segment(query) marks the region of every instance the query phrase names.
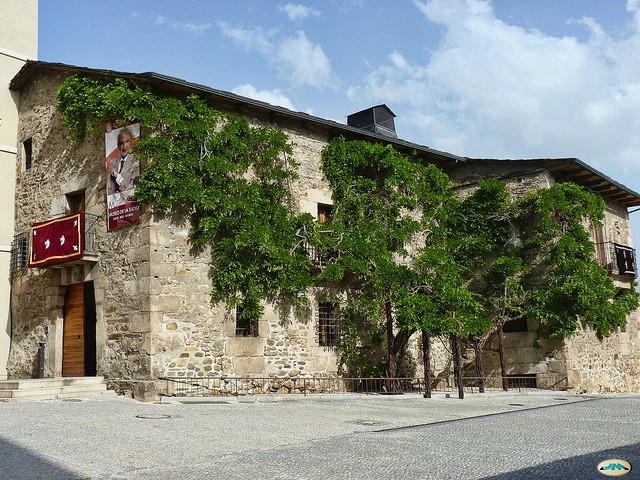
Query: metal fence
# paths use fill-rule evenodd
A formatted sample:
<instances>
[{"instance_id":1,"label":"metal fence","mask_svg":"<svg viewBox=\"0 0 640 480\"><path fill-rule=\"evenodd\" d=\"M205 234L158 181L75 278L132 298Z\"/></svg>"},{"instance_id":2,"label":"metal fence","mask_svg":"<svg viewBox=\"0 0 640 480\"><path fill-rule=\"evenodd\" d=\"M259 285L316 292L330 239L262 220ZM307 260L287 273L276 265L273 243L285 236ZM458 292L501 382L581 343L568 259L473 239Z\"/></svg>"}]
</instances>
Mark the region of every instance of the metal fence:
<instances>
[{"instance_id":1,"label":"metal fence","mask_svg":"<svg viewBox=\"0 0 640 480\"><path fill-rule=\"evenodd\" d=\"M292 378L270 377L227 377L223 378L203 377L164 377L160 379L166 382L165 393L169 396L203 397L214 396L238 396L268 394L333 394L344 393L377 394L408 393L426 393L424 379L415 377L389 378L301 377ZM530 389L563 390L567 388L566 377L536 375L538 376L507 376L508 389L516 391L525 391ZM463 390L468 393L479 393L482 389L486 392L503 390L503 379L499 377L462 377ZM458 389L454 376L435 379L432 385L432 392L454 392Z\"/></svg>"}]
</instances>

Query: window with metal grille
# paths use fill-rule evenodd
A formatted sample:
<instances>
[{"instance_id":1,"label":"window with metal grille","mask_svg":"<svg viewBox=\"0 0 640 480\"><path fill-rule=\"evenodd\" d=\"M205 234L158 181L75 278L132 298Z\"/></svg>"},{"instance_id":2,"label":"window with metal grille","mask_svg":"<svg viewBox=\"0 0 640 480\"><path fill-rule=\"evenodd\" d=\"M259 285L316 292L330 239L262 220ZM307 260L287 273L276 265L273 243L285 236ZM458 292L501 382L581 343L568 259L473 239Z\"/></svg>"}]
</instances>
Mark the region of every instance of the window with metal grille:
<instances>
[{"instance_id":1,"label":"window with metal grille","mask_svg":"<svg viewBox=\"0 0 640 480\"><path fill-rule=\"evenodd\" d=\"M339 343L339 332L338 311L337 304L332 302L319 302L318 307L318 322L319 346L337 346Z\"/></svg>"},{"instance_id":2,"label":"window with metal grille","mask_svg":"<svg viewBox=\"0 0 640 480\"><path fill-rule=\"evenodd\" d=\"M11 273L26 268L28 263L28 234L26 233L15 235L11 247Z\"/></svg>"},{"instance_id":3,"label":"window with metal grille","mask_svg":"<svg viewBox=\"0 0 640 480\"><path fill-rule=\"evenodd\" d=\"M244 317L242 313L242 308L238 306L236 309L236 324L235 335L238 337L258 337L258 321L252 321Z\"/></svg>"},{"instance_id":4,"label":"window with metal grille","mask_svg":"<svg viewBox=\"0 0 640 480\"><path fill-rule=\"evenodd\" d=\"M507 375L509 388L530 388L537 389L537 374L527 374L519 375Z\"/></svg>"}]
</instances>

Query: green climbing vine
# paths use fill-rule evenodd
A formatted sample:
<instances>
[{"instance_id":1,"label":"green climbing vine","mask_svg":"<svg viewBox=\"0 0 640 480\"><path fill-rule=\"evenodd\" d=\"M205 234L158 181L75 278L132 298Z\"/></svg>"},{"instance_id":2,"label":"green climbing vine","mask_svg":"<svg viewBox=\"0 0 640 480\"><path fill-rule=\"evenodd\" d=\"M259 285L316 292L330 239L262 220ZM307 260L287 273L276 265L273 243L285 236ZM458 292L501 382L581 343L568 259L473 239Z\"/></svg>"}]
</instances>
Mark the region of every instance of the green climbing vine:
<instances>
[{"instance_id":1,"label":"green climbing vine","mask_svg":"<svg viewBox=\"0 0 640 480\"><path fill-rule=\"evenodd\" d=\"M242 306L244 318L257 321L263 313L261 299L272 298L292 305L305 302L307 288L314 284L314 278L310 273L311 264L304 246L305 235L314 229L311 215L294 212L290 187L297 174L297 164L292 157L292 146L283 131L265 126L251 126L246 118L216 111L195 95L182 98L159 95L122 79L106 80L74 75L65 81L58 93L57 106L73 140L80 141L89 133L101 129L105 121L136 118L145 133L136 148L144 166L140 184L135 191L138 200L152 205L155 214L179 214L190 221L190 240L195 248L211 248L212 301Z\"/></svg>"},{"instance_id":2,"label":"green climbing vine","mask_svg":"<svg viewBox=\"0 0 640 480\"><path fill-rule=\"evenodd\" d=\"M452 192L448 177L435 166L423 164L418 158L401 154L391 146L336 138L322 151L322 170L333 193L334 207L328 222L319 226L310 215L297 212L291 187L297 176L298 165L292 157L292 145L284 132L269 126L251 126L246 118L215 110L199 97L162 95L127 80L72 76L65 80L58 92L57 105L72 140L79 142L111 120L137 119L145 132L135 149L145 168L135 193L138 200L152 205L154 215L179 215L190 221L190 241L195 249L210 249L211 301L241 306L246 319L257 321L263 313L262 300L268 298L295 305L304 303L312 286L333 294L341 301L343 364L360 357L361 373L386 371L389 376L397 375L397 360L414 331L427 336L480 337L496 325L525 314L549 326L552 336L571 336L582 321L604 336L625 322L628 313L639 306L635 287L617 292L607 272L593 261L594 249L584 222L601 222L605 204L595 193L566 182L531 194L521 200L510 199L503 182L492 180L481 182L474 193L461 200ZM363 344L382 345L387 343L387 365L378 365L370 358L361 356ZM335 260L315 274L306 244Z\"/></svg>"}]
</instances>

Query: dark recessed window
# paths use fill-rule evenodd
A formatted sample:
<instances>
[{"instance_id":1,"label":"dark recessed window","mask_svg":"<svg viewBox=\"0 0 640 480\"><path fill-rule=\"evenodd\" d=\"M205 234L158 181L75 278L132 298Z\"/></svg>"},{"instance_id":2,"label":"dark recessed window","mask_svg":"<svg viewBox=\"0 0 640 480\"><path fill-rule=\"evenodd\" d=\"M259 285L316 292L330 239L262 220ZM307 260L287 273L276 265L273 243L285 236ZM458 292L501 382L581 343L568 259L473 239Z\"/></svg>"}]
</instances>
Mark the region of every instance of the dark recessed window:
<instances>
[{"instance_id":1,"label":"dark recessed window","mask_svg":"<svg viewBox=\"0 0 640 480\"><path fill-rule=\"evenodd\" d=\"M31 170L33 157L32 156L33 153L32 148L32 139L30 138L23 141L24 166L25 170Z\"/></svg>"},{"instance_id":2,"label":"dark recessed window","mask_svg":"<svg viewBox=\"0 0 640 480\"><path fill-rule=\"evenodd\" d=\"M317 223L323 224L330 220L332 211L332 205L318 203L317 208Z\"/></svg>"},{"instance_id":3,"label":"dark recessed window","mask_svg":"<svg viewBox=\"0 0 640 480\"><path fill-rule=\"evenodd\" d=\"M242 312L242 308L238 306L236 309L236 326L235 333L237 337L258 337L258 321L251 321L243 316Z\"/></svg>"},{"instance_id":4,"label":"dark recessed window","mask_svg":"<svg viewBox=\"0 0 640 480\"><path fill-rule=\"evenodd\" d=\"M76 192L66 195L66 198L68 206L68 211L72 213L80 211L85 209L85 190Z\"/></svg>"},{"instance_id":5,"label":"dark recessed window","mask_svg":"<svg viewBox=\"0 0 640 480\"><path fill-rule=\"evenodd\" d=\"M528 330L527 319L523 317L512 320L510 320L504 323L503 330L505 332L527 332Z\"/></svg>"}]
</instances>

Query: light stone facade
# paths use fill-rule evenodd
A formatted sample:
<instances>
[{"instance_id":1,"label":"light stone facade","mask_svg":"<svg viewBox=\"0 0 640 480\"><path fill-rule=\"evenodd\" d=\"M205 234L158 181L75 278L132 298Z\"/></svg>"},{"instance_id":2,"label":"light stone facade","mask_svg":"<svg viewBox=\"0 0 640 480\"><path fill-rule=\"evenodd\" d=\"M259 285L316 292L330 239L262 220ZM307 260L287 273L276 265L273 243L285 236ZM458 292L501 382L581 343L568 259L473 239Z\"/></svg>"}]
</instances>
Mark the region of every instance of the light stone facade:
<instances>
[{"instance_id":1,"label":"light stone facade","mask_svg":"<svg viewBox=\"0 0 640 480\"><path fill-rule=\"evenodd\" d=\"M64 78L78 69L42 64L32 68L15 87L21 94L18 139L32 138L34 157L32 169L18 168L15 216L15 233L28 232L32 222L53 218L69 211L69 195L84 192L86 213L95 216L95 243L83 262L51 268L20 270L12 276L13 329L9 371L13 378L36 376L38 368L37 352L43 344L45 376L62 376L65 297L69 284L86 283L92 291L95 307L95 372L122 390L133 389L137 396L154 398L166 385L160 377L188 378L271 377L290 379L337 376L340 350L318 344L317 300L311 294L308 310L283 312L269 303L259 324L257 337L236 337L234 312L210 303L209 252L195 252L188 240L189 225L183 218L157 216L144 206L140 225L107 232L103 134L97 131L77 146L69 143L55 107L55 95ZM602 343L589 332L563 342L546 338L544 330L530 322L528 332L507 334L507 356L511 374L543 374L556 379L569 378L568 386L590 390L638 391L637 370L640 366L637 316L632 316L626 332L617 333ZM318 204L331 204L331 194L320 170L320 150L338 133L377 141L381 138L332 125L247 102L240 109L255 124L271 124L285 131L294 145L294 158L300 163L299 176L293 188L301 210L316 215ZM506 177L510 191L518 197L531 189L547 188L556 178L542 163L513 164L478 161L457 164L448 156L424 148L425 158L441 161L463 190L472 188L475 180L495 175ZM611 230L611 240L631 246L626 208L611 202L607 211L606 231ZM447 342L434 340L432 348L434 374L446 379L452 367ZM419 335L413 336L404 359L403 372L414 377L423 374ZM497 374L495 344L492 339L485 353L486 374ZM233 110L243 99L208 97L214 108ZM629 280L620 278L621 287ZM19 154L17 164L24 165Z\"/></svg>"},{"instance_id":2,"label":"light stone facade","mask_svg":"<svg viewBox=\"0 0 640 480\"><path fill-rule=\"evenodd\" d=\"M532 319L527 319L527 331L505 333L504 344L508 375L536 375L540 386L547 387L558 382L558 386L572 388L582 392L640 392L640 379L638 375L640 367L640 312L634 311L628 318L626 328L615 331L609 338L600 339L590 329L583 329L574 336L564 339L551 339L546 328ZM459 167L451 176L458 183L463 195L472 191L478 180L488 177L504 178L509 192L515 199L539 189L547 188L559 180L548 170L541 167L545 161L480 161L476 160ZM601 240L604 244L599 254L607 257L600 259L602 264L614 265L610 246L616 244L632 246L629 218L626 207L614 201L606 200ZM493 336L487 343L483 352L483 366L486 375L500 376L500 367L497 338ZM611 272L610 276L618 289L631 288L632 277ZM465 367L469 375L473 375L474 360L471 354Z\"/></svg>"}]
</instances>

